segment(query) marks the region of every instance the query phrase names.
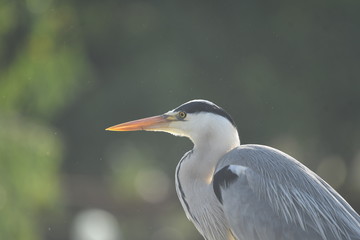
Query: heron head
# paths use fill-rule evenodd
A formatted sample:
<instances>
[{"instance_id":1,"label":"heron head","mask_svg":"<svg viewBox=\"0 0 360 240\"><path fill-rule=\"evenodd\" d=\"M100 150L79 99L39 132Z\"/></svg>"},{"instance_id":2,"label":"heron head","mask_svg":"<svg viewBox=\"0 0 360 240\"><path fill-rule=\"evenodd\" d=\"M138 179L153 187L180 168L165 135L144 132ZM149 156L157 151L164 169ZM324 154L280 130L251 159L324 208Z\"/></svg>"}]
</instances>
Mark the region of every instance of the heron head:
<instances>
[{"instance_id":1,"label":"heron head","mask_svg":"<svg viewBox=\"0 0 360 240\"><path fill-rule=\"evenodd\" d=\"M212 133L224 131L225 134L227 129L234 131L237 133L235 124L229 114L224 110L210 101L204 100L193 100L183 104L178 107L163 114L156 116L141 119L120 124L108 128L105 130L114 131L137 131L141 130L150 131L158 131L167 132L177 136L184 136L190 138L194 143L198 138L211 137Z\"/></svg>"}]
</instances>

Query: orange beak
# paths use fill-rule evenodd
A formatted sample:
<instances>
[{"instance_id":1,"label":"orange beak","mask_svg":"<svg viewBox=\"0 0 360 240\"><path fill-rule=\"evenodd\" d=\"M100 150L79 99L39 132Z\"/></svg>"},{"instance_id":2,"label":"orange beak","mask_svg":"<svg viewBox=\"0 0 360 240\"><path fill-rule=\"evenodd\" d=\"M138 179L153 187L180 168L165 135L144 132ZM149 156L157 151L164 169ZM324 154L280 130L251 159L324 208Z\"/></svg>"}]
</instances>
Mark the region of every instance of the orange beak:
<instances>
[{"instance_id":1,"label":"orange beak","mask_svg":"<svg viewBox=\"0 0 360 240\"><path fill-rule=\"evenodd\" d=\"M160 116L155 116L141 119L128 122L116 125L105 129L105 130L110 131L135 131L144 130L153 131L160 130L166 128L171 120L168 115L158 115Z\"/></svg>"}]
</instances>

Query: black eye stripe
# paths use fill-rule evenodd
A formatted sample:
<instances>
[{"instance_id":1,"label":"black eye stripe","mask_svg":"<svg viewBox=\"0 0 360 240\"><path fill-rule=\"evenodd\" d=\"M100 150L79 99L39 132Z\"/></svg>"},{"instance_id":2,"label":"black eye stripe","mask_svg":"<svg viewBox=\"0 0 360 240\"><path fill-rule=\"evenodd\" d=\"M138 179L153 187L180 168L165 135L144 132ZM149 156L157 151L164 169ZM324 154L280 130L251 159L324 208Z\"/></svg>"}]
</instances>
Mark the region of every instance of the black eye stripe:
<instances>
[{"instance_id":1,"label":"black eye stripe","mask_svg":"<svg viewBox=\"0 0 360 240\"><path fill-rule=\"evenodd\" d=\"M222 116L226 118L235 126L235 123L231 117L225 110L210 102L206 101L192 101L187 103L183 104L175 109L174 110L174 111L179 112L194 113L205 112L209 112Z\"/></svg>"}]
</instances>

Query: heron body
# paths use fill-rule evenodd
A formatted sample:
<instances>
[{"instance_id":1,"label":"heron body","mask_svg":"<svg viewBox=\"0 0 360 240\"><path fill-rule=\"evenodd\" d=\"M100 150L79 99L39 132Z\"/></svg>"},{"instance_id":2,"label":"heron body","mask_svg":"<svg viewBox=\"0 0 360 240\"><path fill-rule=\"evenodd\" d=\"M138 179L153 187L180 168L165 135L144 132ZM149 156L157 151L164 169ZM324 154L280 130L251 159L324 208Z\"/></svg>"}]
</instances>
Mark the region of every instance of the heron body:
<instances>
[{"instance_id":1,"label":"heron body","mask_svg":"<svg viewBox=\"0 0 360 240\"><path fill-rule=\"evenodd\" d=\"M177 166L175 176L176 190L187 217L192 221L197 229L206 240L278 240L293 239L336 240L334 239L360 240L360 217L351 207L336 191L317 175L295 159L280 151L270 147L258 145L241 145L234 121L223 109L206 100L192 100L162 115L117 125L106 129L116 131L131 131L140 130L168 132L178 136L184 136L190 138L194 144L193 149L185 154Z\"/></svg>"}]
</instances>

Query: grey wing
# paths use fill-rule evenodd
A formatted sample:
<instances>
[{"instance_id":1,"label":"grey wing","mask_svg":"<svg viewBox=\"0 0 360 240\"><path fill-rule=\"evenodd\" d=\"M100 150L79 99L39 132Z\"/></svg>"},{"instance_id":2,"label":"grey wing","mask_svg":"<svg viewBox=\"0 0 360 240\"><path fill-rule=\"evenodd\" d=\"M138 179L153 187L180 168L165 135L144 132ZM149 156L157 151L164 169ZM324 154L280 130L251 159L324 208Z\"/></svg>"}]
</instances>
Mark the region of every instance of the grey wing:
<instances>
[{"instance_id":1,"label":"grey wing","mask_svg":"<svg viewBox=\"0 0 360 240\"><path fill-rule=\"evenodd\" d=\"M218 171L214 178L214 190L223 207L223 211L230 226L231 231L235 237L239 240L245 239L250 240L274 240L303 239L321 239L317 233L313 231L305 231L295 224L287 221L276 213L276 212L266 200L259 198L254 189L254 183L259 176L250 169L246 167L237 165L229 165Z\"/></svg>"},{"instance_id":2,"label":"grey wing","mask_svg":"<svg viewBox=\"0 0 360 240\"><path fill-rule=\"evenodd\" d=\"M291 157L277 150L267 147L256 145L243 145L224 156L217 168L213 183L214 191L221 204L230 228L234 236L238 239L258 240L305 239L322 239L326 240L337 239L360 239L360 217L336 192L315 174Z\"/></svg>"}]
</instances>

